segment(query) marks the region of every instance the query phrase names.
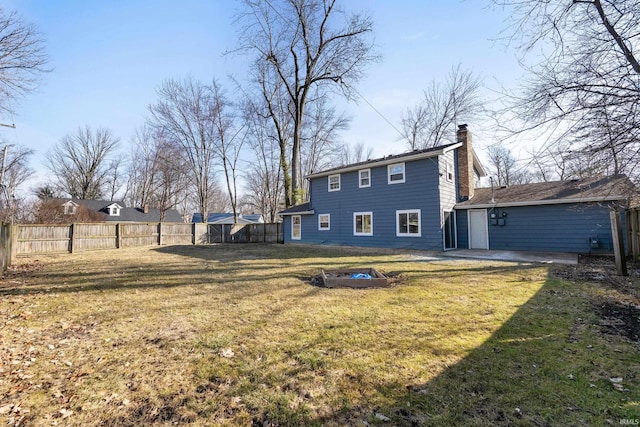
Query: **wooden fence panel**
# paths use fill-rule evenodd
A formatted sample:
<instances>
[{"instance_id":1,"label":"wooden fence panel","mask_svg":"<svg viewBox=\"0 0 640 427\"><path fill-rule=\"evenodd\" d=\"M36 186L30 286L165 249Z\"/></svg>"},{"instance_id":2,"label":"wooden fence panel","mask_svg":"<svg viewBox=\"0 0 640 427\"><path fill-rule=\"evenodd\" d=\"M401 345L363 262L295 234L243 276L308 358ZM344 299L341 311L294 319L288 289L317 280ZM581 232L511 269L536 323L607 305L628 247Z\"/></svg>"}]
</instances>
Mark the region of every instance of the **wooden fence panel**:
<instances>
[{"instance_id":1,"label":"wooden fence panel","mask_svg":"<svg viewBox=\"0 0 640 427\"><path fill-rule=\"evenodd\" d=\"M117 245L116 223L73 223L72 246L72 252L105 249L115 249Z\"/></svg>"},{"instance_id":2,"label":"wooden fence panel","mask_svg":"<svg viewBox=\"0 0 640 427\"><path fill-rule=\"evenodd\" d=\"M120 223L120 241L121 247L132 247L158 245L159 243L159 223Z\"/></svg>"},{"instance_id":3,"label":"wooden fence panel","mask_svg":"<svg viewBox=\"0 0 640 427\"><path fill-rule=\"evenodd\" d=\"M265 223L265 238L264 243L283 243L284 241L283 227L283 223Z\"/></svg>"},{"instance_id":4,"label":"wooden fence panel","mask_svg":"<svg viewBox=\"0 0 640 427\"><path fill-rule=\"evenodd\" d=\"M190 225L194 226L193 227L193 239L192 244L205 244L209 243L208 228L208 223L195 223Z\"/></svg>"},{"instance_id":5,"label":"wooden fence panel","mask_svg":"<svg viewBox=\"0 0 640 427\"><path fill-rule=\"evenodd\" d=\"M15 251L16 255L27 254L63 253L71 251L71 227L68 225L21 225L16 228L16 236L14 237Z\"/></svg>"},{"instance_id":6,"label":"wooden fence panel","mask_svg":"<svg viewBox=\"0 0 640 427\"><path fill-rule=\"evenodd\" d=\"M249 243L249 229L248 225L236 224L238 225L226 225L227 233L225 233L225 238L228 234L229 238L226 242L233 243Z\"/></svg>"},{"instance_id":7,"label":"wooden fence panel","mask_svg":"<svg viewBox=\"0 0 640 427\"><path fill-rule=\"evenodd\" d=\"M248 230L248 239L250 243L261 243L265 241L265 224L251 224L246 226Z\"/></svg>"},{"instance_id":8,"label":"wooden fence panel","mask_svg":"<svg viewBox=\"0 0 640 427\"><path fill-rule=\"evenodd\" d=\"M162 223L162 245L187 244L193 244L193 224L181 223Z\"/></svg>"}]
</instances>

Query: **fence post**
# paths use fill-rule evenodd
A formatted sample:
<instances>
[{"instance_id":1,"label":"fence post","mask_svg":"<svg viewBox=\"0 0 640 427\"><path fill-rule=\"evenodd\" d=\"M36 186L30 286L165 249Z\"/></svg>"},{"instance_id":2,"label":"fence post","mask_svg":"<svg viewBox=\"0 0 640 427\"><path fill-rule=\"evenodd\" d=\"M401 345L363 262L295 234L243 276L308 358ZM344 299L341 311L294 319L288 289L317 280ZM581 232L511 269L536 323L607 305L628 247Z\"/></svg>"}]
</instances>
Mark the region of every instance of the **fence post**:
<instances>
[{"instance_id":1,"label":"fence post","mask_svg":"<svg viewBox=\"0 0 640 427\"><path fill-rule=\"evenodd\" d=\"M116 249L120 249L121 247L121 228L120 223L116 223L115 225L116 243Z\"/></svg>"},{"instance_id":2,"label":"fence post","mask_svg":"<svg viewBox=\"0 0 640 427\"><path fill-rule=\"evenodd\" d=\"M0 247L4 253L1 254L2 262L2 273L4 273L9 265L10 261L10 236L9 231L10 224L2 222L0 222L1 231L0 235L1 235L2 242L0 243Z\"/></svg>"},{"instance_id":3,"label":"fence post","mask_svg":"<svg viewBox=\"0 0 640 427\"><path fill-rule=\"evenodd\" d=\"M9 265L11 265L16 257L17 256L19 232L17 224L10 224L10 236L11 234L10 242L11 240L10 247L10 252Z\"/></svg>"},{"instance_id":4,"label":"fence post","mask_svg":"<svg viewBox=\"0 0 640 427\"><path fill-rule=\"evenodd\" d=\"M623 234L620 217L618 209L610 209L610 218L613 241L614 248L615 262L618 275L623 276L628 276L626 261L624 250Z\"/></svg>"},{"instance_id":5,"label":"fence post","mask_svg":"<svg viewBox=\"0 0 640 427\"><path fill-rule=\"evenodd\" d=\"M631 209L630 212L631 234L631 240L630 244L632 252L633 260L636 261L640 258L640 209Z\"/></svg>"},{"instance_id":6,"label":"fence post","mask_svg":"<svg viewBox=\"0 0 640 427\"><path fill-rule=\"evenodd\" d=\"M163 243L163 223L161 222L159 222L158 227L158 244L160 247Z\"/></svg>"},{"instance_id":7,"label":"fence post","mask_svg":"<svg viewBox=\"0 0 640 427\"><path fill-rule=\"evenodd\" d=\"M74 223L70 224L69 233L70 234L69 239L69 246L70 244L69 251L70 253L74 253L75 241L74 242L75 236Z\"/></svg>"}]
</instances>

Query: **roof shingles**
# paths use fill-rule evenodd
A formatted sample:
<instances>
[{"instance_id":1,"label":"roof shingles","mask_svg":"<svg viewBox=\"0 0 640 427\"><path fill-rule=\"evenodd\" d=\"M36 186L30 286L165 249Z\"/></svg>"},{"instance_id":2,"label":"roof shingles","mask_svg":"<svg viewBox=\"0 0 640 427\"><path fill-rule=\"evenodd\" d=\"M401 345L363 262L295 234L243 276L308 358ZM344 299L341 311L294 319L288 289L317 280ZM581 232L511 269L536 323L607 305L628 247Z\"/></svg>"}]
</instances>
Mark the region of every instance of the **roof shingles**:
<instances>
[{"instance_id":1,"label":"roof shingles","mask_svg":"<svg viewBox=\"0 0 640 427\"><path fill-rule=\"evenodd\" d=\"M634 187L630 180L624 175L612 175L614 176L595 177L577 180L546 182L489 188L476 188L474 196L470 200L459 203L455 206L459 208L496 204L501 205L533 203L550 203L566 201L623 200L630 199L633 195Z\"/></svg>"}]
</instances>

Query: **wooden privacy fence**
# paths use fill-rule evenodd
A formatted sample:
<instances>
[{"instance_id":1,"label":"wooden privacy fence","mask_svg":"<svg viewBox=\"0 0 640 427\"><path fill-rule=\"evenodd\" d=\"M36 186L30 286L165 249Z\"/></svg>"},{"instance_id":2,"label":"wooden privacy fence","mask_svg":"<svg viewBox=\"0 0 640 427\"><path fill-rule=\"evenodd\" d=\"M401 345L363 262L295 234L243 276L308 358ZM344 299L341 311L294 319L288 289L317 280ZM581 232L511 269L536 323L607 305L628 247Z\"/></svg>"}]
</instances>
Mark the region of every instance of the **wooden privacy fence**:
<instances>
[{"instance_id":1,"label":"wooden privacy fence","mask_svg":"<svg viewBox=\"0 0 640 427\"><path fill-rule=\"evenodd\" d=\"M2 256L5 258L3 267L9 264L12 256L54 253L69 253L105 249L111 249L155 245L197 244L218 243L283 243L282 224L219 225L199 223L123 223L103 222L101 223L78 223L61 225L49 224L23 224L13 225L3 224L0 235Z\"/></svg>"},{"instance_id":2,"label":"wooden privacy fence","mask_svg":"<svg viewBox=\"0 0 640 427\"><path fill-rule=\"evenodd\" d=\"M208 243L283 243L283 227L282 223L262 223L260 224L235 225L225 224L208 224Z\"/></svg>"}]
</instances>

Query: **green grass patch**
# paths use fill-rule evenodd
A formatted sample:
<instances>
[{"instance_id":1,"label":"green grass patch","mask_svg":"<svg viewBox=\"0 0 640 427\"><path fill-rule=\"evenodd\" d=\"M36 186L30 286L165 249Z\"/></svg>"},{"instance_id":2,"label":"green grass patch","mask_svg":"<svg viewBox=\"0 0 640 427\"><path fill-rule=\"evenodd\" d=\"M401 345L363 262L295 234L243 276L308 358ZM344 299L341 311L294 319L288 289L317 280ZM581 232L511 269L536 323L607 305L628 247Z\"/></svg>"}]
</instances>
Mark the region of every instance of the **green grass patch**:
<instances>
[{"instance_id":1,"label":"green grass patch","mask_svg":"<svg viewBox=\"0 0 640 427\"><path fill-rule=\"evenodd\" d=\"M428 425L601 425L640 418L640 361L638 343L612 307L628 306L628 320L632 322L640 291L639 279L573 281L575 270L544 265L462 260L427 261L396 251L281 245L224 245L152 247L24 259L0 282L0 423L31 425L266 425ZM391 288L363 289L327 289L311 285L321 268L332 269L370 266L394 277Z\"/></svg>"}]
</instances>

